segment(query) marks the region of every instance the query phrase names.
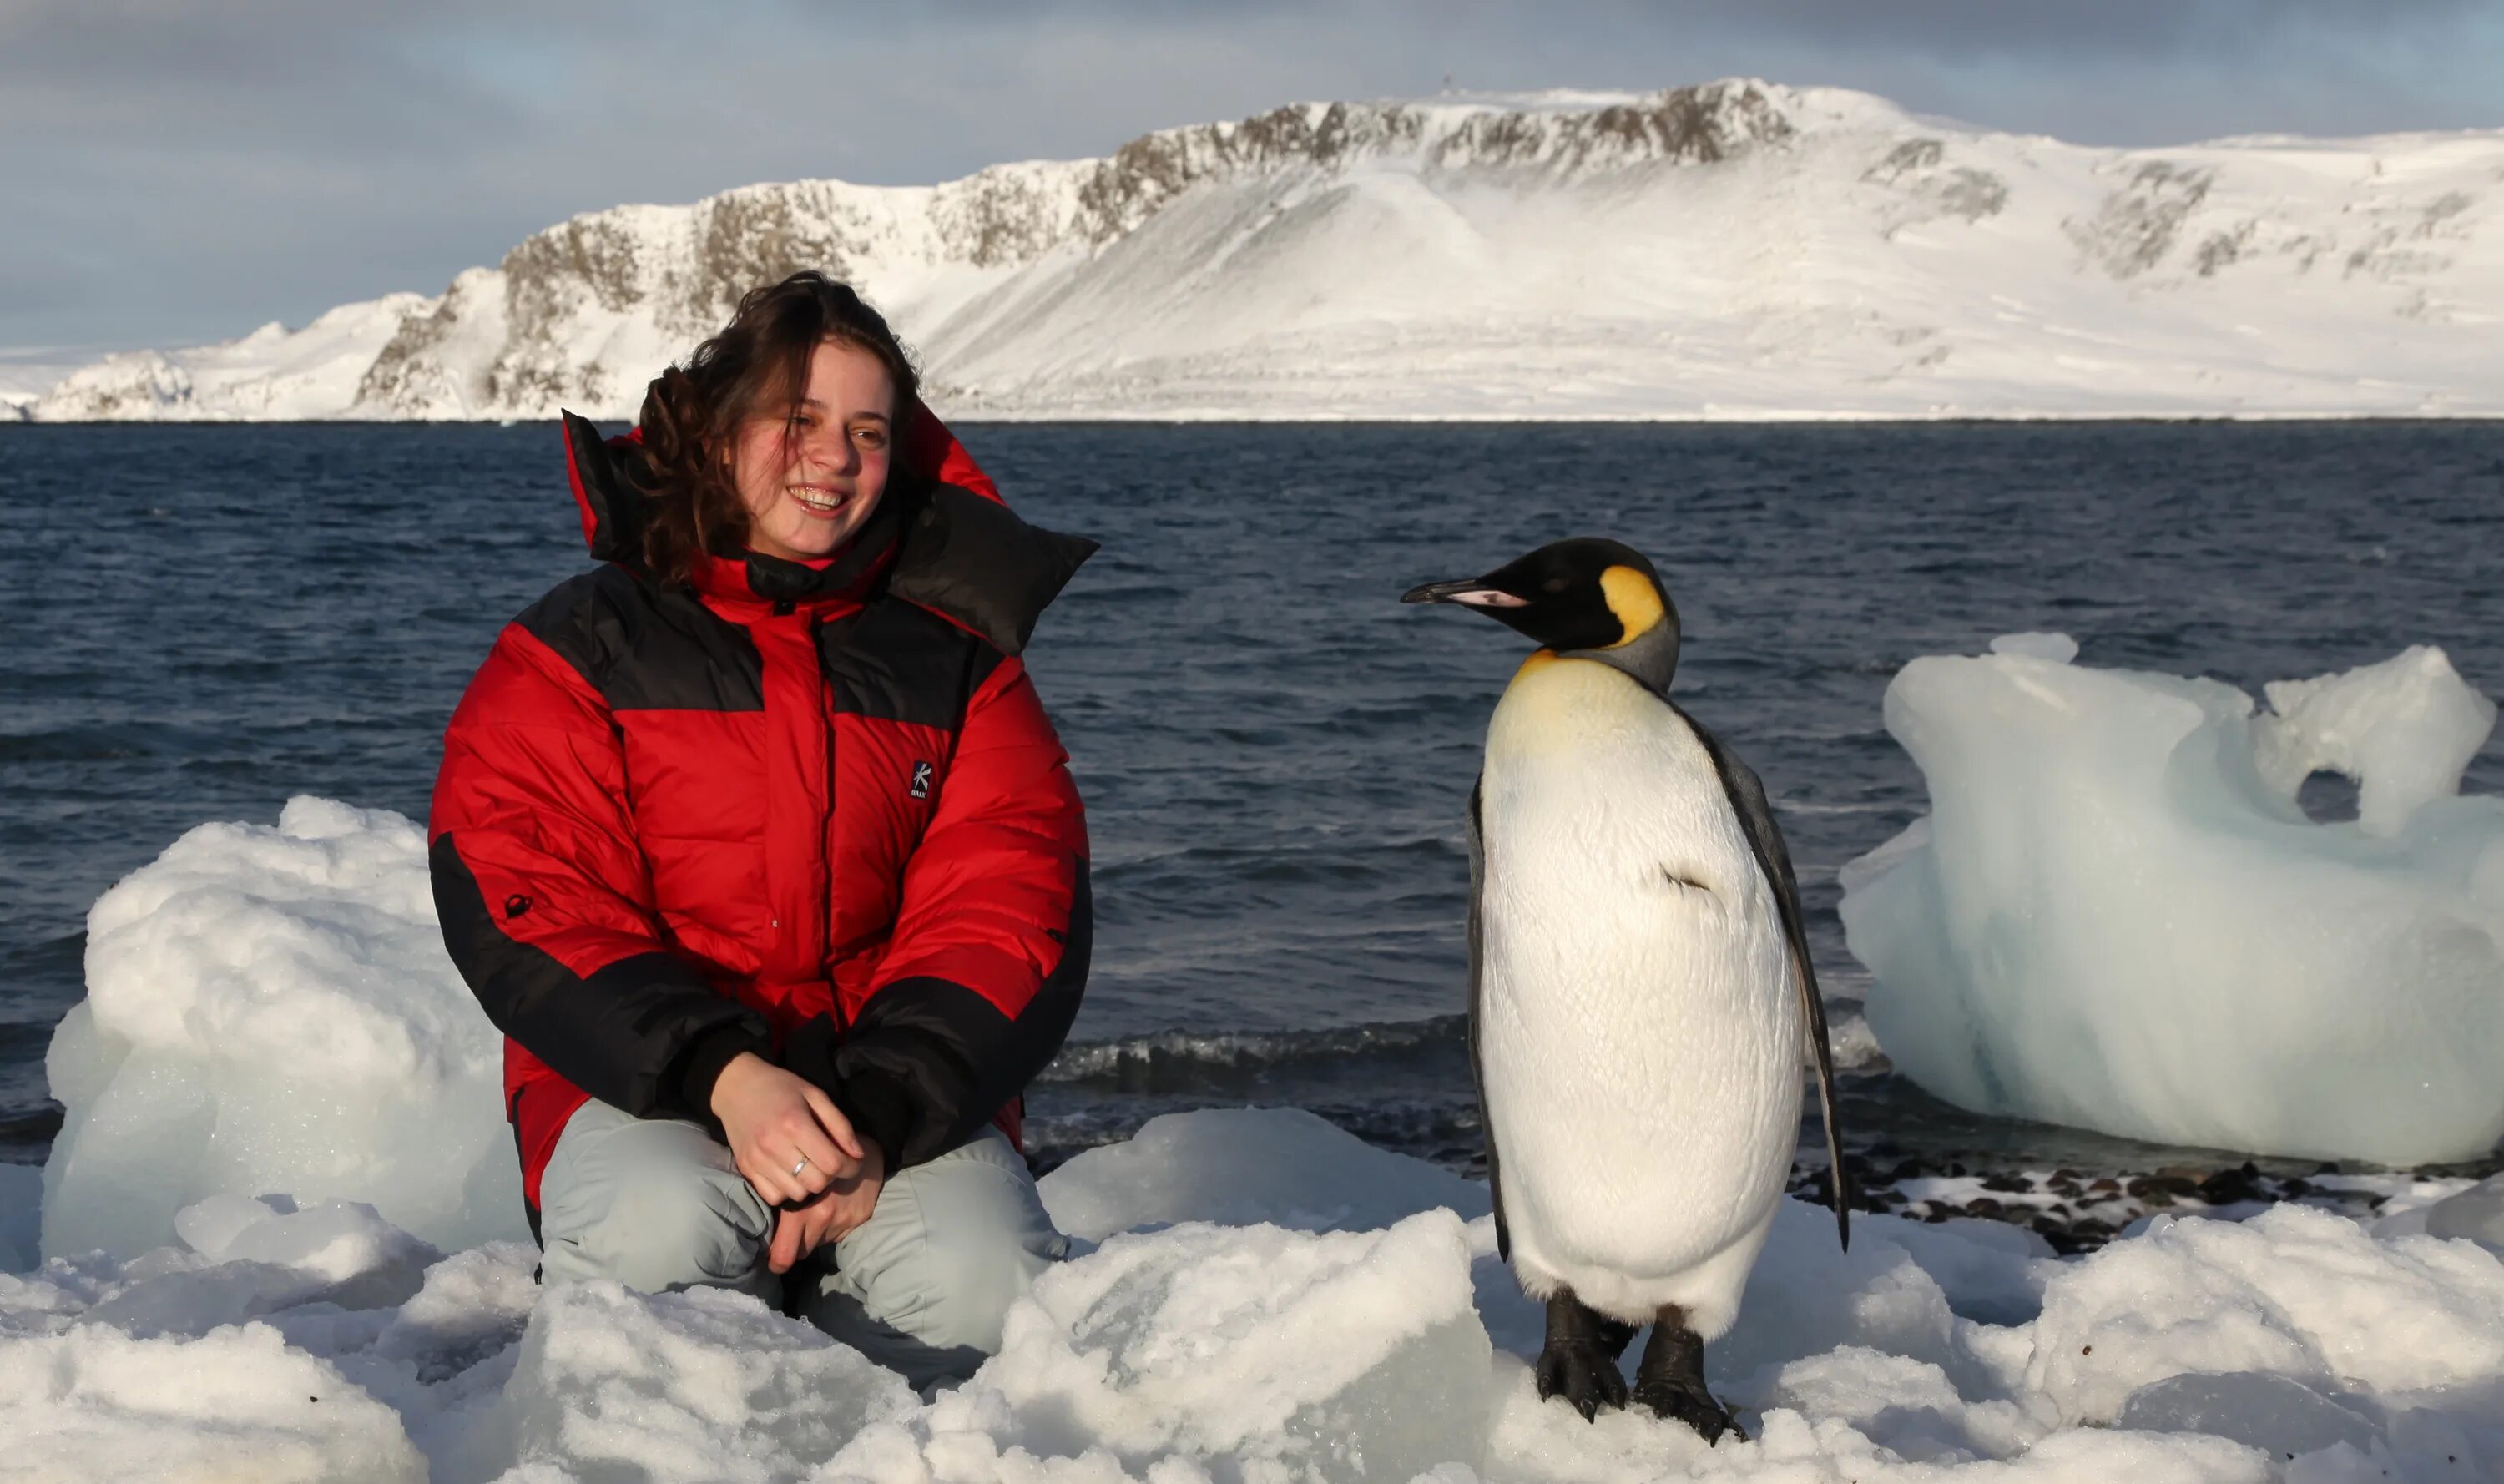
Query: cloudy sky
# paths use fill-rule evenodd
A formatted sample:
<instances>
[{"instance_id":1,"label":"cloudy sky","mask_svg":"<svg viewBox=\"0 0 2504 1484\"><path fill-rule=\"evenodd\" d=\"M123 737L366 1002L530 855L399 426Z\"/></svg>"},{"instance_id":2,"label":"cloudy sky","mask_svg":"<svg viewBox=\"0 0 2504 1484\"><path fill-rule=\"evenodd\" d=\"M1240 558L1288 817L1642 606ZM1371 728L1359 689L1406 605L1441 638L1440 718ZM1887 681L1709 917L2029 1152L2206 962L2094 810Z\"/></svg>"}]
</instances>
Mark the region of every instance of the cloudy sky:
<instances>
[{"instance_id":1,"label":"cloudy sky","mask_svg":"<svg viewBox=\"0 0 2504 1484\"><path fill-rule=\"evenodd\" d=\"M2092 143L2153 144L2261 130L2324 133L2504 126L2504 6L2492 0L1357 0L1347 4L1135 0L950 0L860 6L825 0L0 0L0 358L66 360L87 349L201 342L400 289L437 293L452 275L566 215L633 200L678 202L749 182L827 175L870 183L932 183L1004 159L1096 155L1148 129L1244 115L1293 100L1420 96L1443 88L1656 88L1730 75L1867 88L1919 111Z\"/></svg>"}]
</instances>

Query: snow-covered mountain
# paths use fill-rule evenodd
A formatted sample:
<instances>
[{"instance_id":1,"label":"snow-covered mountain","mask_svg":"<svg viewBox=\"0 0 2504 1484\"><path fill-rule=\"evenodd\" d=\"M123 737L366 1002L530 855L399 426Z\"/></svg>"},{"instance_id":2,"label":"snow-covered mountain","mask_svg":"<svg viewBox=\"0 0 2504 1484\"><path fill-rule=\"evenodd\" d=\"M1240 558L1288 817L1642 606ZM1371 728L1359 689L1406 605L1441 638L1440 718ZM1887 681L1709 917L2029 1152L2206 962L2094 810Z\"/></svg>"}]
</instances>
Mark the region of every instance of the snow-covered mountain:
<instances>
[{"instance_id":1,"label":"snow-covered mountain","mask_svg":"<svg viewBox=\"0 0 2504 1484\"><path fill-rule=\"evenodd\" d=\"M2202 415L2504 415L2504 129L2342 140L2253 137L2159 150L2092 149L1921 119L1867 94L1732 81L1643 96L1573 94L1294 106L1256 118L1147 134L1105 159L1000 165L939 187L872 188L826 180L744 188L685 207L627 206L578 217L527 239L495 267L465 270L438 298L399 294L202 350L123 354L78 371L27 406L37 418L538 418L559 407L631 417L649 377L721 324L742 290L807 265L859 284L919 349L935 405L955 417L1661 418Z\"/></svg>"}]
</instances>

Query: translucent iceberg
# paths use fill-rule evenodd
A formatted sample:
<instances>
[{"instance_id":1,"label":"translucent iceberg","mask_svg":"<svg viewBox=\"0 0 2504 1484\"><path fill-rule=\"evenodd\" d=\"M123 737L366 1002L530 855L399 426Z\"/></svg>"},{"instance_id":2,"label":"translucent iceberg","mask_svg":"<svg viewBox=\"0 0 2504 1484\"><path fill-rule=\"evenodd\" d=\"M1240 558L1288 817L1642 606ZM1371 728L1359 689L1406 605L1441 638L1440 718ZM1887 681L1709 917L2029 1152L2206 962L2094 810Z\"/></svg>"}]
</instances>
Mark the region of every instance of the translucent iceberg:
<instances>
[{"instance_id":1,"label":"translucent iceberg","mask_svg":"<svg viewBox=\"0 0 2504 1484\"><path fill-rule=\"evenodd\" d=\"M2479 1156L2504 1131L2504 800L2456 794L2462 773L2497 715L2431 647L2342 674L2268 687L2274 711L2256 716L2249 697L2217 681L2079 667L2065 637L2018 636L1981 658L1929 657L1908 664L1886 692L1885 722L1928 777L1932 813L1844 871L1848 945L1876 977L1865 1013L1895 1069L1958 1105L2181 1145L2405 1164ZM2295 801L2305 777L2327 768L2358 782L2356 820L2313 823Z\"/></svg>"},{"instance_id":2,"label":"translucent iceberg","mask_svg":"<svg viewBox=\"0 0 2504 1484\"><path fill-rule=\"evenodd\" d=\"M445 1249L524 1236L515 1150L500 1113L501 1039L452 967L439 940L420 827L400 815L299 796L286 806L276 827L216 823L195 828L102 896L88 915L87 998L66 1016L48 1053L51 1088L67 1113L46 1169L42 1248L49 1255L101 1249L125 1257L173 1240L175 1213L208 1195L286 1192L302 1201L340 1199L367 1203L399 1226Z\"/></svg>"}]
</instances>

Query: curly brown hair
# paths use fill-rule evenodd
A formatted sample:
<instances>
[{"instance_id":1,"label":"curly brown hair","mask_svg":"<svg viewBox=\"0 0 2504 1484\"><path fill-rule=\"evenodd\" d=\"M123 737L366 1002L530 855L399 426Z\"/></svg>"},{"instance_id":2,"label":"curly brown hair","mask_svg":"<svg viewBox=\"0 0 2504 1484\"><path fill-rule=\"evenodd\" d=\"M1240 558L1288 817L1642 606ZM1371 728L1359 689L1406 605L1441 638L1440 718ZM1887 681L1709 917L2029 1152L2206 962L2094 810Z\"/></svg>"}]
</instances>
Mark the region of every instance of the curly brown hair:
<instances>
[{"instance_id":1,"label":"curly brown hair","mask_svg":"<svg viewBox=\"0 0 2504 1484\"><path fill-rule=\"evenodd\" d=\"M818 344L831 341L868 351L885 363L896 392L891 416L895 453L888 483L907 473L906 419L918 402L919 379L904 348L884 318L851 287L813 269L745 293L728 325L650 383L639 419L646 464L638 480L644 497L641 535L644 568L656 581L675 585L688 581L702 553L735 551L748 535L748 517L733 478L728 450L744 423L778 406L795 413L806 392L810 363Z\"/></svg>"}]
</instances>

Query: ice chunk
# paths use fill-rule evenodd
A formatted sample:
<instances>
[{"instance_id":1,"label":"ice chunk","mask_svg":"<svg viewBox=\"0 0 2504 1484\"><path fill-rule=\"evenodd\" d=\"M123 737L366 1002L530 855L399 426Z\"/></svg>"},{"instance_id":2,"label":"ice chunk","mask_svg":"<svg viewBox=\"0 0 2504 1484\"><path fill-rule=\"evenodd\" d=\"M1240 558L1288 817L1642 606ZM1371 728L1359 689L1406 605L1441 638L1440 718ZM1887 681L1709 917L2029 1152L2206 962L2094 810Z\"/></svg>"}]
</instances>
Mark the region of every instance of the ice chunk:
<instances>
[{"instance_id":1,"label":"ice chunk","mask_svg":"<svg viewBox=\"0 0 2504 1484\"><path fill-rule=\"evenodd\" d=\"M1850 1251L1838 1249L1830 1211L1787 1198L1779 1206L1771 1232L1744 1292L1738 1324L1707 1355L1716 1374L1743 1383L1753 1372L1842 1346L1862 1346L1939 1364L1951 1359L1954 1320L1945 1291L1896 1237L1913 1236L1920 1224L1890 1218L1857 1218Z\"/></svg>"},{"instance_id":2,"label":"ice chunk","mask_svg":"<svg viewBox=\"0 0 2504 1484\"><path fill-rule=\"evenodd\" d=\"M293 1343L305 1338L290 1325L337 1323L344 1333L377 1331L392 1322L393 1310L418 1292L434 1251L379 1219L368 1207L326 1204L296 1212L281 1197L260 1202L238 1197L191 1208L185 1223L209 1248L205 1252L166 1246L122 1262L99 1253L53 1260L21 1277L0 1276L0 1334L55 1334L75 1324L109 1326L138 1338L198 1336L251 1320L267 1319Z\"/></svg>"},{"instance_id":3,"label":"ice chunk","mask_svg":"<svg viewBox=\"0 0 2504 1484\"><path fill-rule=\"evenodd\" d=\"M177 1232L190 1247L214 1262L251 1261L287 1267L333 1285L332 1300L346 1306L397 1306L417 1290L427 1269L442 1256L427 1244L382 1219L373 1206L353 1202L327 1201L299 1208L291 1196L249 1198L220 1194L176 1215Z\"/></svg>"},{"instance_id":4,"label":"ice chunk","mask_svg":"<svg viewBox=\"0 0 2504 1484\"><path fill-rule=\"evenodd\" d=\"M219 1329L201 1338L137 1338L106 1326L84 1326L51 1336L0 1340L0 1471L14 1478L55 1480L253 1480L257 1484L345 1484L346 1480L425 1484L429 1471L395 1412L346 1381L331 1364L288 1346L276 1329L257 1324Z\"/></svg>"},{"instance_id":5,"label":"ice chunk","mask_svg":"<svg viewBox=\"0 0 2504 1484\"><path fill-rule=\"evenodd\" d=\"M2456 795L2465 770L2496 724L2497 705L2468 686L2440 648L2420 645L2382 663L2313 679L2273 681L2263 688L2274 714L2258 717L2253 726L2256 763L2265 780L2291 800L2311 774L2324 769L2342 774L2359 784L2358 824L2366 833L2394 837L2417 808L2433 800Z\"/></svg>"},{"instance_id":6,"label":"ice chunk","mask_svg":"<svg viewBox=\"0 0 2504 1484\"><path fill-rule=\"evenodd\" d=\"M1954 1217L1937 1223L1856 1214L1854 1227L1856 1248L1865 1228L1872 1242L1883 1240L1901 1247L1939 1288L1955 1316L1999 1325L2029 1323L2038 1314L2043 1287L2061 1265L2051 1260L2047 1243L2031 1229L1997 1221Z\"/></svg>"},{"instance_id":7,"label":"ice chunk","mask_svg":"<svg viewBox=\"0 0 2504 1484\"><path fill-rule=\"evenodd\" d=\"M2197 1432L2231 1438L2261 1450L2299 1455L2320 1451L2343 1443L2364 1451L2381 1439L2373 1420L2295 1379L2269 1372L2234 1372L2221 1374L2193 1373L2172 1376L2139 1389L2126 1399L2114 1424L2119 1428L2161 1432Z\"/></svg>"},{"instance_id":8,"label":"ice chunk","mask_svg":"<svg viewBox=\"0 0 2504 1484\"><path fill-rule=\"evenodd\" d=\"M2059 633L2020 633L2001 636L1992 640L1990 646L1991 653L2034 658L2057 664L2067 664L2074 660L2080 648L2072 636Z\"/></svg>"},{"instance_id":9,"label":"ice chunk","mask_svg":"<svg viewBox=\"0 0 2504 1484\"><path fill-rule=\"evenodd\" d=\"M419 1384L434 1384L459 1372L519 1339L539 1298L539 1249L526 1243L495 1243L451 1257L428 1269L418 1292L397 1309L377 1334L372 1350L379 1357L406 1363Z\"/></svg>"},{"instance_id":10,"label":"ice chunk","mask_svg":"<svg viewBox=\"0 0 2504 1484\"><path fill-rule=\"evenodd\" d=\"M1969 1400L1938 1365L1861 1347L1844 1346L1783 1365L1759 1405L1782 1406L1823 1418L1843 1418L1866 1433L1884 1435L1889 1449L1907 1460L1950 1462L1978 1457L2000 1457L2020 1451L2043 1433L2014 1403L2003 1400Z\"/></svg>"},{"instance_id":11,"label":"ice chunk","mask_svg":"<svg viewBox=\"0 0 2504 1484\"><path fill-rule=\"evenodd\" d=\"M532 1317L498 1414L488 1425L518 1465L559 1467L574 1479L638 1484L760 1484L805 1478L867 1424L912 1411L916 1400L901 1379L851 1349L742 1294L705 1288L648 1297L605 1281L550 1289Z\"/></svg>"},{"instance_id":12,"label":"ice chunk","mask_svg":"<svg viewBox=\"0 0 2504 1484\"><path fill-rule=\"evenodd\" d=\"M1928 777L1933 812L1846 870L1842 914L1851 949L1875 974L1865 1014L1895 1069L1960 1106L2181 1145L2404 1163L2481 1156L2504 1134L2504 801L2449 793L2493 708L2461 687L2434 650L2287 692L2266 765L2248 696L2214 681L2076 667L2032 642L1981 658L1918 658L1888 688L1885 721ZM2264 766L2289 773L2321 757L2362 772L2375 824L2310 822Z\"/></svg>"},{"instance_id":13,"label":"ice chunk","mask_svg":"<svg viewBox=\"0 0 2504 1484\"><path fill-rule=\"evenodd\" d=\"M1248 1108L1170 1114L1152 1119L1130 1140L1081 1153L1043 1179L1039 1190L1060 1230L1090 1239L1154 1223L1200 1221L1238 1224L1268 1223L1308 1231L1383 1227L1417 1212L1443 1207L1474 1219L1492 1208L1487 1187L1428 1164L1381 1151L1304 1110Z\"/></svg>"},{"instance_id":14,"label":"ice chunk","mask_svg":"<svg viewBox=\"0 0 2504 1484\"><path fill-rule=\"evenodd\" d=\"M2504 1373L2504 1261L2473 1245L2422 1237L2376 1239L2350 1221L2306 1207L2282 1204L2242 1224L2205 1220L2160 1221L2142 1237L2113 1244L2055 1276L2046 1289L2026 1383L2069 1422L2113 1421L2134 1392L2169 1377L2197 1372L2276 1374L2325 1390L2356 1385L2377 1393L2403 1394L2492 1384Z\"/></svg>"},{"instance_id":15,"label":"ice chunk","mask_svg":"<svg viewBox=\"0 0 2504 1484\"><path fill-rule=\"evenodd\" d=\"M1114 1236L1095 1254L1047 1271L1009 1315L1003 1350L959 1398L904 1427L870 1430L828 1467L828 1478L991 1477L1009 1452L1071 1459L1099 1449L1134 1474L1182 1461L1222 1477L1326 1481L1403 1480L1449 1462L1477 1467L1486 1426L1491 1349L1472 1306L1469 1244L1458 1218L1435 1210L1379 1231L1308 1234L1267 1225L1244 1228L1193 1224L1147 1235Z\"/></svg>"},{"instance_id":16,"label":"ice chunk","mask_svg":"<svg viewBox=\"0 0 2504 1484\"><path fill-rule=\"evenodd\" d=\"M57 1029L47 1065L67 1118L46 1167L43 1250L133 1254L171 1240L176 1212L210 1195L285 1191L301 1200L362 1200L402 1229L446 1249L523 1235L514 1151L500 1115L501 1040L450 965L436 930L421 830L402 816L300 797L288 803L276 828L216 823L194 829L99 899L88 919L87 996Z\"/></svg>"},{"instance_id":17,"label":"ice chunk","mask_svg":"<svg viewBox=\"0 0 2504 1484\"><path fill-rule=\"evenodd\" d=\"M2504 1175L2498 1175L2440 1201L2425 1210L2421 1227L2427 1234L2441 1238L2464 1238L2504 1250Z\"/></svg>"}]
</instances>

